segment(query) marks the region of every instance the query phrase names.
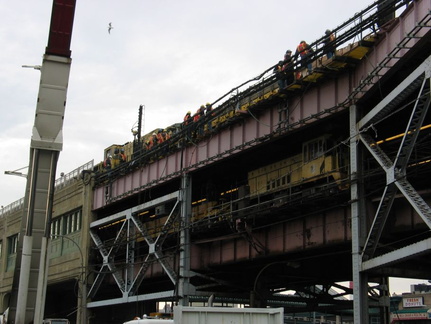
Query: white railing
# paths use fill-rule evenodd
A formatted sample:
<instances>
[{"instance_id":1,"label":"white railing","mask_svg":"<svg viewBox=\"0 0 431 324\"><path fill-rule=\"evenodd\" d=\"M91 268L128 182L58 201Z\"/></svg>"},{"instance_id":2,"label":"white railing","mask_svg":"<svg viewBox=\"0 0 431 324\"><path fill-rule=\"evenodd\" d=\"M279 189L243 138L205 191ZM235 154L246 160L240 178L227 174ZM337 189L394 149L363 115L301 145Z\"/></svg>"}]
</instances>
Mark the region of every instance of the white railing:
<instances>
[{"instance_id":1,"label":"white railing","mask_svg":"<svg viewBox=\"0 0 431 324\"><path fill-rule=\"evenodd\" d=\"M55 190L61 189L75 181L79 181L82 171L87 170L92 170L94 165L94 160L92 160L72 171L66 174L60 175L62 176L55 181ZM24 198L22 198L0 209L0 218L6 215L14 212L23 208L24 202Z\"/></svg>"},{"instance_id":2,"label":"white railing","mask_svg":"<svg viewBox=\"0 0 431 324\"><path fill-rule=\"evenodd\" d=\"M72 171L67 174L64 174L59 178L55 181L55 190L58 190L64 187L72 182L77 180L80 179L80 178L82 171L87 170L92 170L94 165L94 160L92 160Z\"/></svg>"}]
</instances>

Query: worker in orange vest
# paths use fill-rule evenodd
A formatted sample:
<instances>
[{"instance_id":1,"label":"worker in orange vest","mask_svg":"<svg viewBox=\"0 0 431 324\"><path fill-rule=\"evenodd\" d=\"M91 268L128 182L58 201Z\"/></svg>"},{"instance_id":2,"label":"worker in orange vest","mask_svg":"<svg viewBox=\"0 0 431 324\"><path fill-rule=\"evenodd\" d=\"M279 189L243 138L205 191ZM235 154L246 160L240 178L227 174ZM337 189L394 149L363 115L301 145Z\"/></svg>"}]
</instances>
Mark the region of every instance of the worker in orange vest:
<instances>
[{"instance_id":1,"label":"worker in orange vest","mask_svg":"<svg viewBox=\"0 0 431 324\"><path fill-rule=\"evenodd\" d=\"M303 67L307 67L309 73L313 72L312 71L312 64L311 62L312 56L314 52L310 46L303 40L302 40L299 45L298 45L295 53L295 57L298 57L298 54L301 59L301 66Z\"/></svg>"},{"instance_id":2,"label":"worker in orange vest","mask_svg":"<svg viewBox=\"0 0 431 324\"><path fill-rule=\"evenodd\" d=\"M111 170L111 166L112 166L111 162L112 158L111 154L108 154L103 163L103 168L104 166L105 170Z\"/></svg>"},{"instance_id":3,"label":"worker in orange vest","mask_svg":"<svg viewBox=\"0 0 431 324\"><path fill-rule=\"evenodd\" d=\"M160 143L164 142L165 138L164 140L163 131L163 129L159 129L157 135L156 134L158 143Z\"/></svg>"},{"instance_id":4,"label":"worker in orange vest","mask_svg":"<svg viewBox=\"0 0 431 324\"><path fill-rule=\"evenodd\" d=\"M187 125L192 121L191 112L191 111L188 111L184 117L183 123L185 127Z\"/></svg>"},{"instance_id":5,"label":"worker in orange vest","mask_svg":"<svg viewBox=\"0 0 431 324\"><path fill-rule=\"evenodd\" d=\"M150 149L156 145L158 143L157 136L155 133L153 133L149 140L149 149Z\"/></svg>"},{"instance_id":6,"label":"worker in orange vest","mask_svg":"<svg viewBox=\"0 0 431 324\"><path fill-rule=\"evenodd\" d=\"M120 158L120 164L126 162L127 160L126 153L125 155L124 149L121 149L120 152L119 156Z\"/></svg>"},{"instance_id":7,"label":"worker in orange vest","mask_svg":"<svg viewBox=\"0 0 431 324\"><path fill-rule=\"evenodd\" d=\"M191 138L192 132L191 125L193 121L191 114L191 111L188 111L185 116L184 119L183 123L183 127L187 129L185 135L186 140L190 140Z\"/></svg>"},{"instance_id":8,"label":"worker in orange vest","mask_svg":"<svg viewBox=\"0 0 431 324\"><path fill-rule=\"evenodd\" d=\"M199 119L204 117L205 115L205 106L203 105L202 104L193 117L193 122L196 123L200 120ZM203 136L204 132L204 125L198 125L200 126L196 129L196 133L195 135L199 137Z\"/></svg>"}]
</instances>

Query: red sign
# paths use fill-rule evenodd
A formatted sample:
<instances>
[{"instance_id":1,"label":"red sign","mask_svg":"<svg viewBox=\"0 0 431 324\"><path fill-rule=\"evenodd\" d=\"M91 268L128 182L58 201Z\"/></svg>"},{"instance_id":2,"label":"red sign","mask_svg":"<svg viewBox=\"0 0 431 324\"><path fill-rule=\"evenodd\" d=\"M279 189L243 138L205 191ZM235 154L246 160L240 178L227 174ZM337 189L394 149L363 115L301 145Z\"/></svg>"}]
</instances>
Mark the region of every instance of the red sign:
<instances>
[{"instance_id":1,"label":"red sign","mask_svg":"<svg viewBox=\"0 0 431 324\"><path fill-rule=\"evenodd\" d=\"M411 307L420 307L424 306L423 301L423 297L406 297L404 298L403 299L403 306L404 308Z\"/></svg>"},{"instance_id":2,"label":"red sign","mask_svg":"<svg viewBox=\"0 0 431 324\"><path fill-rule=\"evenodd\" d=\"M430 318L428 313L426 312L424 313L404 313L392 314L392 321L405 320L413 320L424 319L428 319Z\"/></svg>"}]
</instances>

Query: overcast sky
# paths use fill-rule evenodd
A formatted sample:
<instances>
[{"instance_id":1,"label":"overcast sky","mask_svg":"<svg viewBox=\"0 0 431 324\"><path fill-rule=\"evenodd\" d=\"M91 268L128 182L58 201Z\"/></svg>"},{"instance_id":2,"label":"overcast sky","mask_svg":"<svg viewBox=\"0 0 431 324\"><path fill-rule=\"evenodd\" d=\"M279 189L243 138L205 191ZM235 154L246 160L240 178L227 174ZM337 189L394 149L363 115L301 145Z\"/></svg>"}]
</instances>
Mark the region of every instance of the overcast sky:
<instances>
[{"instance_id":1,"label":"overcast sky","mask_svg":"<svg viewBox=\"0 0 431 324\"><path fill-rule=\"evenodd\" d=\"M193 113L202 104L214 101L233 88L259 74L280 60L287 49L294 49L302 38L310 43L323 36L325 29L333 29L372 3L372 0L358 0L354 1L328 0L289 1L285 0L136 0L117 1L109 0L77 0L72 41L72 63L63 129L64 145L58 163L57 174L70 172L93 159L97 163L102 160L104 149L112 144L123 144L133 139L131 129L137 122L139 105L144 105L144 133L182 121L184 114L190 109ZM30 141L41 72L33 69L24 69L21 65L40 65L47 43L52 1L0 1L2 17L0 32L2 43L0 77L0 142L4 155L0 162L0 206L6 206L24 196L26 178L5 175L3 171L13 171L28 165ZM108 34L108 25L111 21L113 28Z\"/></svg>"}]
</instances>

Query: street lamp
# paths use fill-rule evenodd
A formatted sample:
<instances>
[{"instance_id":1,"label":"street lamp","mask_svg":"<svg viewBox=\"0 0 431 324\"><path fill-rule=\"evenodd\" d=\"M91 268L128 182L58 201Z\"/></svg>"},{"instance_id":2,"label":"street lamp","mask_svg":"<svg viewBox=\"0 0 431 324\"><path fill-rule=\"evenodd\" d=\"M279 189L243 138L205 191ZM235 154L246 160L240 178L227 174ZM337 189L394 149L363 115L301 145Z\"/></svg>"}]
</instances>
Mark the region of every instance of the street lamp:
<instances>
[{"instance_id":1,"label":"street lamp","mask_svg":"<svg viewBox=\"0 0 431 324\"><path fill-rule=\"evenodd\" d=\"M85 323L86 323L87 315L87 289L86 285L87 283L86 279L87 280L86 276L87 276L85 265L84 255L80 246L80 245L71 238L65 235L51 235L52 240L53 239L57 238L66 239L73 243L78 249L81 257L81 273L80 273L82 280L78 279L78 280L81 284L81 295L82 293L81 302L81 306L80 304L81 310L80 314L81 316L81 320ZM79 317L78 319L78 323L80 321Z\"/></svg>"},{"instance_id":2,"label":"street lamp","mask_svg":"<svg viewBox=\"0 0 431 324\"><path fill-rule=\"evenodd\" d=\"M4 171L4 174L8 175L12 175L19 176L27 178L27 174L23 174L22 172L18 172L21 170L27 168L27 166L23 167L13 171Z\"/></svg>"},{"instance_id":3,"label":"street lamp","mask_svg":"<svg viewBox=\"0 0 431 324\"><path fill-rule=\"evenodd\" d=\"M41 70L41 67L43 66L39 65L22 65L22 68L32 68L36 70Z\"/></svg>"}]
</instances>

